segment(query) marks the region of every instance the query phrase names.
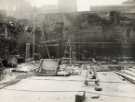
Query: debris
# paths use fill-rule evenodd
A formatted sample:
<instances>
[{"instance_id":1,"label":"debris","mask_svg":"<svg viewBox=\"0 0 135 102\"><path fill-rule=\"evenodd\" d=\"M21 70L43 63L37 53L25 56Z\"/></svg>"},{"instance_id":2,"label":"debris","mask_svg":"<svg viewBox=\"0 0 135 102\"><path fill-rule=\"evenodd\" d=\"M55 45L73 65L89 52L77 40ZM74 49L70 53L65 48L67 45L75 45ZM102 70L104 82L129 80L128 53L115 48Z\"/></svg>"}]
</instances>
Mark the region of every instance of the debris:
<instances>
[{"instance_id":1,"label":"debris","mask_svg":"<svg viewBox=\"0 0 135 102\"><path fill-rule=\"evenodd\" d=\"M99 95L95 95L95 96L90 97L93 99L99 99L101 97Z\"/></svg>"},{"instance_id":2,"label":"debris","mask_svg":"<svg viewBox=\"0 0 135 102\"><path fill-rule=\"evenodd\" d=\"M97 91L102 91L102 88L98 86L96 86L95 89Z\"/></svg>"},{"instance_id":3,"label":"debris","mask_svg":"<svg viewBox=\"0 0 135 102\"><path fill-rule=\"evenodd\" d=\"M83 102L85 99L85 92L79 92L75 97L75 102Z\"/></svg>"}]
</instances>

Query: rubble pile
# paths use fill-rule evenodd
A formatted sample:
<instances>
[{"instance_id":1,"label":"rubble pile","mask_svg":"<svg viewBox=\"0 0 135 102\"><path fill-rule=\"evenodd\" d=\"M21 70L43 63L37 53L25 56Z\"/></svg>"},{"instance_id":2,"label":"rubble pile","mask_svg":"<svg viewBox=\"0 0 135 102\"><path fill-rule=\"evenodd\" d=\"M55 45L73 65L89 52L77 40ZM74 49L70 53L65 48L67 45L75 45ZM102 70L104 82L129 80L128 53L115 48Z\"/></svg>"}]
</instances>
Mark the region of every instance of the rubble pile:
<instances>
[{"instance_id":1,"label":"rubble pile","mask_svg":"<svg viewBox=\"0 0 135 102\"><path fill-rule=\"evenodd\" d=\"M39 66L39 64L38 63L34 63L30 62L31 63L25 63L18 65L18 67L14 70L18 71L23 72L31 72L38 68Z\"/></svg>"}]
</instances>

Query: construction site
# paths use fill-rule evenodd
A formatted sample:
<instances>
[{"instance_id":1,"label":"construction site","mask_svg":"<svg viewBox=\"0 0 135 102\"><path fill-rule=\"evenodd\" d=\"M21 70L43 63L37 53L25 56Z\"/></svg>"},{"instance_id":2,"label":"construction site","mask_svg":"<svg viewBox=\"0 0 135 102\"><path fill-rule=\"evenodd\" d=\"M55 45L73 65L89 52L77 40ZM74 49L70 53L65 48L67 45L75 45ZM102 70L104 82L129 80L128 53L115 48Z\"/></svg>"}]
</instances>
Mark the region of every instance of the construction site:
<instances>
[{"instance_id":1,"label":"construction site","mask_svg":"<svg viewBox=\"0 0 135 102\"><path fill-rule=\"evenodd\" d=\"M0 10L0 101L3 102L110 102L108 101L117 102L135 102L135 31L135 0L125 0L121 5L105 6L92 6L89 11L77 11L77 0L58 0L58 6L48 6L41 8L32 8L23 0L20 2L13 0L16 2L0 2L4 5L7 5L12 8L9 13L5 10ZM0 9L5 7L1 5Z\"/></svg>"}]
</instances>

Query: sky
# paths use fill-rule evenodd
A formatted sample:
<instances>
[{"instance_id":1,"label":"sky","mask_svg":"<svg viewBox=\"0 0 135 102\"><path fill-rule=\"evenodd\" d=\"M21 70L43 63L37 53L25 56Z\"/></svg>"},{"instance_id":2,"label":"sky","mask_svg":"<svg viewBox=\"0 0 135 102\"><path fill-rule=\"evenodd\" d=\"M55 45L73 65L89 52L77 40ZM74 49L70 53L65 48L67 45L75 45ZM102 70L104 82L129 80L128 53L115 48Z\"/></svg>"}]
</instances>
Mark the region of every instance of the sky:
<instances>
[{"instance_id":1,"label":"sky","mask_svg":"<svg viewBox=\"0 0 135 102\"><path fill-rule=\"evenodd\" d=\"M80 11L85 11L86 9L86 11L90 9L90 6L103 5L120 5L123 1L127 1L125 0L78 0L77 3L79 12ZM40 7L46 4L47 6L47 4L52 5L57 5L57 0L28 0L26 1L30 2L33 6Z\"/></svg>"},{"instance_id":2,"label":"sky","mask_svg":"<svg viewBox=\"0 0 135 102\"><path fill-rule=\"evenodd\" d=\"M105 5L119 5L123 2L127 0L77 0L78 11L86 11L90 10L90 6ZM57 5L58 1L58 0L0 0L0 8L8 8L9 10L9 6L7 6L12 4L21 2L22 3L25 1L25 5L27 3L29 3L33 6L40 7L46 5Z\"/></svg>"}]
</instances>

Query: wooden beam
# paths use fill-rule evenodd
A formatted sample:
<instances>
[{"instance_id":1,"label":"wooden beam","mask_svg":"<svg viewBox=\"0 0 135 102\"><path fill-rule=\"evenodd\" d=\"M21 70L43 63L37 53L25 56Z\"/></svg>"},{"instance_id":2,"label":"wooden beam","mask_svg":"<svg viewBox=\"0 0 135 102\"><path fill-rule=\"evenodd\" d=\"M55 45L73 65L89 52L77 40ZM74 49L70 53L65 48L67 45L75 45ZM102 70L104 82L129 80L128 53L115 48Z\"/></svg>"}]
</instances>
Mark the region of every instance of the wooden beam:
<instances>
[{"instance_id":1,"label":"wooden beam","mask_svg":"<svg viewBox=\"0 0 135 102\"><path fill-rule=\"evenodd\" d=\"M56 43L60 41L59 39L57 40L51 40L41 41L41 43Z\"/></svg>"}]
</instances>

